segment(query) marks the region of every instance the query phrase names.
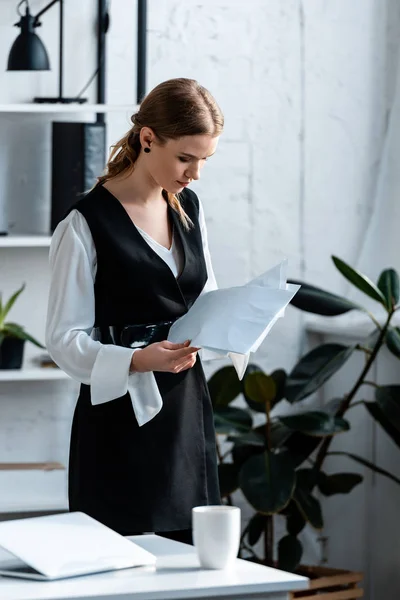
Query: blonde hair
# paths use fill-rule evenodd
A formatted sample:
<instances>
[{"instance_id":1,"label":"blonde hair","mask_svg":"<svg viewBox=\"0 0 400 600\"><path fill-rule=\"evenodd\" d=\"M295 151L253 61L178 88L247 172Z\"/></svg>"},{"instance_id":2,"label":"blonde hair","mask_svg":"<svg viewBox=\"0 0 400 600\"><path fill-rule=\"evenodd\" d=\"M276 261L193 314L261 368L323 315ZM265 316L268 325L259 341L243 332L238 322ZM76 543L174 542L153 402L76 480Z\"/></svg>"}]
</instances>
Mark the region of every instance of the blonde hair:
<instances>
[{"instance_id":1,"label":"blonde hair","mask_svg":"<svg viewBox=\"0 0 400 600\"><path fill-rule=\"evenodd\" d=\"M112 148L104 175L98 178L98 185L110 179L125 172L129 175L141 151L140 134L142 127L150 127L163 145L168 139L177 139L184 136L208 134L206 135L217 136L223 131L224 116L210 92L193 79L181 78L166 80L154 88L142 101L139 111L131 117L132 127ZM173 210L177 212L185 229L189 229L191 222L184 210L177 196L167 191L168 202Z\"/></svg>"}]
</instances>

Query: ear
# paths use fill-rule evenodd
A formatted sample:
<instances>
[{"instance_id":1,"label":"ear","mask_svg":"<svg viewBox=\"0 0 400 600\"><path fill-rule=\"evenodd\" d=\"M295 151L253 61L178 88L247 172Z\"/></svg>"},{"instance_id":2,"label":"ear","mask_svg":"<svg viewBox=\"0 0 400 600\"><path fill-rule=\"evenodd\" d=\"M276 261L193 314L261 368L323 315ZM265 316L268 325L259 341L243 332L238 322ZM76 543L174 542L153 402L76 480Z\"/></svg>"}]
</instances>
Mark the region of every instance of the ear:
<instances>
[{"instance_id":1,"label":"ear","mask_svg":"<svg viewBox=\"0 0 400 600\"><path fill-rule=\"evenodd\" d=\"M153 143L156 138L154 131L149 127L143 127L140 131L140 142L142 147L149 147Z\"/></svg>"}]
</instances>

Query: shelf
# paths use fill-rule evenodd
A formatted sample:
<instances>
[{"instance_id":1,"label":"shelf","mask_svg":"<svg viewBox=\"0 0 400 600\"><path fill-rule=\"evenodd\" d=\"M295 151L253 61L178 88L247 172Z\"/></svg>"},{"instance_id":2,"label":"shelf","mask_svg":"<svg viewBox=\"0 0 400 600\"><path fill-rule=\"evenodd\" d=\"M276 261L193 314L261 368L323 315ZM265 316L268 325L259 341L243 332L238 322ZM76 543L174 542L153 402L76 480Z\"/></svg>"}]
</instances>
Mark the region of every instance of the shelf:
<instances>
[{"instance_id":1,"label":"shelf","mask_svg":"<svg viewBox=\"0 0 400 600\"><path fill-rule=\"evenodd\" d=\"M40 381L63 380L70 380L70 377L60 369L50 367L48 368L33 368L11 369L0 369L0 382L25 381Z\"/></svg>"},{"instance_id":2,"label":"shelf","mask_svg":"<svg viewBox=\"0 0 400 600\"><path fill-rule=\"evenodd\" d=\"M51 462L46 462L38 463L6 463L0 462L0 471L29 471L33 470L46 471L61 470L65 470L65 466L58 462Z\"/></svg>"},{"instance_id":3,"label":"shelf","mask_svg":"<svg viewBox=\"0 0 400 600\"><path fill-rule=\"evenodd\" d=\"M50 247L51 236L45 235L26 235L8 234L10 235L0 236L0 247L11 247L15 248L22 247Z\"/></svg>"},{"instance_id":4,"label":"shelf","mask_svg":"<svg viewBox=\"0 0 400 600\"><path fill-rule=\"evenodd\" d=\"M96 104L45 104L35 103L8 104L0 104L0 113L83 113L92 112L97 113L120 112L126 111L133 113L139 109L138 105L118 105Z\"/></svg>"}]
</instances>

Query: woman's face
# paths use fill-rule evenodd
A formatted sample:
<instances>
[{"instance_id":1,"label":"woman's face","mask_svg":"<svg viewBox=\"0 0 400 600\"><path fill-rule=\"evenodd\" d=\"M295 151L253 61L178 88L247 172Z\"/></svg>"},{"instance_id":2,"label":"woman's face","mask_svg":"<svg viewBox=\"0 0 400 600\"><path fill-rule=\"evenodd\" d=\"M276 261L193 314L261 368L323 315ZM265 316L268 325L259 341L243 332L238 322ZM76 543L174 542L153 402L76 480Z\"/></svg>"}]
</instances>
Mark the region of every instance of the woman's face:
<instances>
[{"instance_id":1,"label":"woman's face","mask_svg":"<svg viewBox=\"0 0 400 600\"><path fill-rule=\"evenodd\" d=\"M162 146L153 135L151 140L142 139L142 147L150 147L150 153L143 153L143 162L152 178L157 185L169 192L175 194L179 192L191 182L200 178L200 172L208 158L213 155L216 150L219 137L212 137L209 135L196 135L192 136L187 136L174 140L169 140Z\"/></svg>"}]
</instances>

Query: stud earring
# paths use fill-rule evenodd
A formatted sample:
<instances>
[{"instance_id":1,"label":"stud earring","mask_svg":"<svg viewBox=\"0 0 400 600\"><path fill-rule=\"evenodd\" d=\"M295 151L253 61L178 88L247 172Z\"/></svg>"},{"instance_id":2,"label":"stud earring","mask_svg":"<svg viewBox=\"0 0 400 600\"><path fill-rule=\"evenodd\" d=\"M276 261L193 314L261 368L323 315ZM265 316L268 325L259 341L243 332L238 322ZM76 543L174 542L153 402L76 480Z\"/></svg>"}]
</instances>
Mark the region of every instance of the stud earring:
<instances>
[{"instance_id":1,"label":"stud earring","mask_svg":"<svg viewBox=\"0 0 400 600\"><path fill-rule=\"evenodd\" d=\"M150 148L149 147L145 147L144 150L145 153L150 153Z\"/></svg>"}]
</instances>

